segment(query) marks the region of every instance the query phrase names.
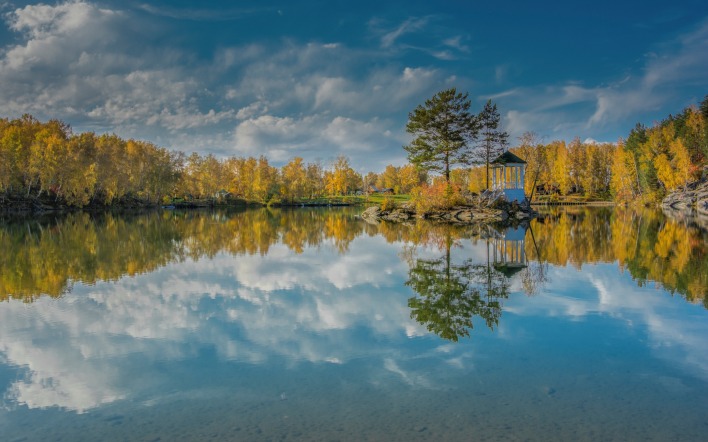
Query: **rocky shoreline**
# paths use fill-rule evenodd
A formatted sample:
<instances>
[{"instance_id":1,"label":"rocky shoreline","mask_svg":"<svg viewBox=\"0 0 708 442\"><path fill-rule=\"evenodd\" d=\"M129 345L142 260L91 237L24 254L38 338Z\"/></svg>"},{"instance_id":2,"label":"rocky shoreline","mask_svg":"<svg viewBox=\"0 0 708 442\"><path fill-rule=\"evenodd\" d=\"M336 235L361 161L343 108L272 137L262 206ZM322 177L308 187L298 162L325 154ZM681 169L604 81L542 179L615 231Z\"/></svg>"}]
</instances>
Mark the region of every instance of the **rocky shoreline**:
<instances>
[{"instance_id":1,"label":"rocky shoreline","mask_svg":"<svg viewBox=\"0 0 708 442\"><path fill-rule=\"evenodd\" d=\"M708 230L708 176L691 183L668 194L662 201L661 206L665 214L670 217L687 225L691 224L695 225L704 230Z\"/></svg>"},{"instance_id":2,"label":"rocky shoreline","mask_svg":"<svg viewBox=\"0 0 708 442\"><path fill-rule=\"evenodd\" d=\"M424 219L441 222L459 224L507 224L512 225L539 216L527 202L521 204L514 202L498 201L491 205L480 202L475 204L453 207L449 209L442 209L418 214L413 207L405 206L389 210L383 210L377 206L368 207L361 215L362 219L371 222L387 221L394 222L403 222L415 219Z\"/></svg>"},{"instance_id":3,"label":"rocky shoreline","mask_svg":"<svg viewBox=\"0 0 708 442\"><path fill-rule=\"evenodd\" d=\"M683 210L694 210L699 214L708 216L708 176L688 184L683 187L676 190L667 195L663 200L661 204L662 208L682 211Z\"/></svg>"}]
</instances>

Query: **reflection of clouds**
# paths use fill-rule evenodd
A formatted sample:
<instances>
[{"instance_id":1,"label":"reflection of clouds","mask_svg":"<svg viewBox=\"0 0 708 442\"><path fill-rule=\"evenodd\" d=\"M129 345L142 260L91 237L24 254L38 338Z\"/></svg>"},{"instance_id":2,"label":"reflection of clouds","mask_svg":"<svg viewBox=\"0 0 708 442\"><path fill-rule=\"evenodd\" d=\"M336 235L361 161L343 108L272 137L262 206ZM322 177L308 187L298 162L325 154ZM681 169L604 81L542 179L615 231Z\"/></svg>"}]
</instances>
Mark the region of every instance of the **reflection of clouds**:
<instances>
[{"instance_id":1,"label":"reflection of clouds","mask_svg":"<svg viewBox=\"0 0 708 442\"><path fill-rule=\"evenodd\" d=\"M580 319L592 315L605 315L625 322L628 327L646 326L650 344L656 355L674 364L678 362L704 379L708 379L708 343L705 339L706 325L702 321L690 320L696 309L704 310L702 306L693 305L671 298L664 290L638 287L629 274L621 272L615 264L584 264L581 271L566 267L551 267L549 275L552 284L540 294L532 298L532 302L509 302L505 309L509 313L527 316L556 316Z\"/></svg>"},{"instance_id":2,"label":"reflection of clouds","mask_svg":"<svg viewBox=\"0 0 708 442\"><path fill-rule=\"evenodd\" d=\"M283 245L273 246L265 260L252 256L239 257L236 261L235 275L240 285L267 292L298 287L309 290L318 291L326 287L341 290L369 284L375 287L388 287L395 286L395 279L391 276L407 271L406 266L393 251L390 246L375 238L360 238L349 247L355 248L345 255L339 255L337 251L328 248L310 249L299 255L294 255Z\"/></svg>"},{"instance_id":3,"label":"reflection of clouds","mask_svg":"<svg viewBox=\"0 0 708 442\"><path fill-rule=\"evenodd\" d=\"M84 367L77 367L76 362L87 358L87 354L100 352L104 342L100 337L76 333L85 318L68 315L56 308L56 303L48 298L42 298L33 305L31 310L23 303L15 301L4 304L0 310L0 350L9 363L27 367L29 374L26 378L13 382L8 389L7 398L32 408L59 405L81 412L89 408L118 399L123 396L113 383L116 372L109 360L103 359Z\"/></svg>"},{"instance_id":4,"label":"reflection of clouds","mask_svg":"<svg viewBox=\"0 0 708 442\"><path fill-rule=\"evenodd\" d=\"M16 402L31 407L59 406L81 412L96 406L140 393L137 387L160 377L150 368L158 361L174 360L197 356L199 347L211 347L224 359L260 363L273 358L320 363L344 363L353 357L388 353L392 341L425 334L411 318L405 301L409 293L402 285L408 267L397 256L398 248L388 244L380 237L360 237L351 244L347 256L322 246L295 254L282 245L274 246L267 256L231 256L221 253L212 258L173 264L149 274L90 287L77 284L72 293L59 300L41 299L30 306L12 300L0 307L0 349L9 364L28 368L26 378L11 385L7 396ZM378 336L379 347L372 347L371 334Z\"/></svg>"},{"instance_id":5,"label":"reflection of clouds","mask_svg":"<svg viewBox=\"0 0 708 442\"><path fill-rule=\"evenodd\" d=\"M258 364L270 362L296 366L305 362L320 364L344 364L361 357L376 359L367 377L380 386L399 384L421 388L440 388L442 376L432 376L424 360L437 371L473 370L479 354L466 344L442 344L435 338L416 339L416 345L402 345L428 333L410 317L407 301L412 292L403 285L409 268L399 255L403 244L389 244L380 236L360 236L350 243L348 253L342 256L334 246L307 247L299 255L280 244L272 246L267 255L232 256L222 253L206 259L171 264L152 273L89 286L77 284L71 293L58 300L43 297L30 306L14 300L0 304L0 352L5 363L22 368L26 375L10 384L5 397L31 408L57 406L81 412L126 397L150 404L156 385L180 382L174 389L189 395L189 380L165 377L164 362L198 357L206 347L225 360ZM606 315L630 324L646 325L652 347L661 358L693 368L705 377L708 372L708 344L704 343L705 325L685 314L695 307L672 299L663 292L641 289L613 265L586 265L582 273L572 268L549 268L551 285L535 297L513 296L507 299L498 334L525 341L511 318L516 315L581 319L591 315ZM455 261L486 262L486 243L466 241L451 250ZM443 250L420 248L417 257L440 258ZM484 336L483 326L474 339Z\"/></svg>"},{"instance_id":6,"label":"reflection of clouds","mask_svg":"<svg viewBox=\"0 0 708 442\"><path fill-rule=\"evenodd\" d=\"M391 358L384 358L384 368L388 371L396 375L405 383L413 387L418 386L425 388L431 388L431 382L425 377L415 373L412 373L401 368L395 360Z\"/></svg>"}]
</instances>

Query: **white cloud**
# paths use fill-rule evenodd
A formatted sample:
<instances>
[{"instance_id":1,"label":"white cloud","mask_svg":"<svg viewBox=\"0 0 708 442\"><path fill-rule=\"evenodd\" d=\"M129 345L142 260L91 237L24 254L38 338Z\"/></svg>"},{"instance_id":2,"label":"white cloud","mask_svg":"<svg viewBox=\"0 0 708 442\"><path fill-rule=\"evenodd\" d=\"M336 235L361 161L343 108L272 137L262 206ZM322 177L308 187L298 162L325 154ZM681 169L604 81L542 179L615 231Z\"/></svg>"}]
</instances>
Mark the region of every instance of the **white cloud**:
<instances>
[{"instance_id":1,"label":"white cloud","mask_svg":"<svg viewBox=\"0 0 708 442\"><path fill-rule=\"evenodd\" d=\"M139 40L146 37L145 30L139 28L125 12L102 8L92 3L81 1L71 1L53 5L31 5L18 9L6 16L9 29L23 33L24 42L6 48L0 55L0 81L4 86L0 92L0 112L11 115L30 112L40 117L51 118L61 115L71 123L102 125L112 131L124 125L152 125L170 131L176 131L214 125L235 118L235 111L199 103L205 101L205 86L194 72L188 72L176 62L183 61L185 55L171 48L154 49L151 45Z\"/></svg>"},{"instance_id":2,"label":"white cloud","mask_svg":"<svg viewBox=\"0 0 708 442\"><path fill-rule=\"evenodd\" d=\"M387 130L387 125L377 119L363 121L341 116L330 117L325 114L314 114L300 119L264 115L244 120L237 125L234 132L234 153L241 155L254 155L262 153L272 160L278 162L288 161L295 154L313 162L317 158L323 159L334 158L341 152L345 152L356 166L363 164L367 154L379 150L383 139L391 144L398 144L402 141Z\"/></svg>"},{"instance_id":3,"label":"white cloud","mask_svg":"<svg viewBox=\"0 0 708 442\"><path fill-rule=\"evenodd\" d=\"M215 49L212 58L195 62L195 54L164 44L164 29L146 26L132 11L111 9L86 1L67 1L52 5L31 5L16 10L5 17L9 29L21 35L19 41L0 51L0 113L11 117L30 112L41 119L61 117L79 131L115 132L124 137L142 138L177 149L224 155L270 154L274 164L289 159L295 152L309 160L333 158L343 153L367 152L352 161L358 168L383 168L387 163L403 163L403 120L407 111L445 82L440 71L414 66L398 67L388 62L371 64L372 60L384 61L385 53L352 48L340 43L303 43L287 40L276 46L254 42ZM388 37L409 33L424 25L428 19L412 19ZM446 47L456 46L461 40L452 36Z\"/></svg>"}]
</instances>

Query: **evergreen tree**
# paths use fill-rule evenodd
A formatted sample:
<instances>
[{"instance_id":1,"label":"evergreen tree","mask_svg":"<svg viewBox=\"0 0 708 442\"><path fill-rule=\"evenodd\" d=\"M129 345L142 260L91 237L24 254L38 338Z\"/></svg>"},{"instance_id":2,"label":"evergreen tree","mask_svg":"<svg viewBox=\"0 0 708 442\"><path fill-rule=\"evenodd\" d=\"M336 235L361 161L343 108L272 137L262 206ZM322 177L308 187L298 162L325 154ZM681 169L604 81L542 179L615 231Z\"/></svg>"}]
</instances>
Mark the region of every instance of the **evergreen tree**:
<instances>
[{"instance_id":1,"label":"evergreen tree","mask_svg":"<svg viewBox=\"0 0 708 442\"><path fill-rule=\"evenodd\" d=\"M496 104L494 104L489 99L477 118L479 122L481 131L481 138L478 145L478 152L479 164L485 163L486 169L486 188L489 189L489 163L503 152L508 143L508 134L500 128L500 116L497 110Z\"/></svg>"},{"instance_id":2,"label":"evergreen tree","mask_svg":"<svg viewBox=\"0 0 708 442\"><path fill-rule=\"evenodd\" d=\"M407 132L415 136L414 140L404 148L408 153L408 159L411 163L424 170L430 170L444 173L445 181L449 184L451 167L456 164L470 165L472 160L470 142L476 138L479 129L477 117L469 112L470 104L467 93L458 93L454 87L438 93L410 113L406 128Z\"/></svg>"}]
</instances>

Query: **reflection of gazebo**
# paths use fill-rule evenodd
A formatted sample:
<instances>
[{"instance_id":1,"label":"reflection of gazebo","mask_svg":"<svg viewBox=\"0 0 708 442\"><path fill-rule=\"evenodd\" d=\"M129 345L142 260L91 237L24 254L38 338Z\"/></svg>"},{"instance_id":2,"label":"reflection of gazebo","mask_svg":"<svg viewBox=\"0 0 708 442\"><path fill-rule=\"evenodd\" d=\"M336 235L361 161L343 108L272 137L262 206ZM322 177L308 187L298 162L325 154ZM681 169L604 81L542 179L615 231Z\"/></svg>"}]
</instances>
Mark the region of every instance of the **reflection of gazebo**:
<instances>
[{"instance_id":1,"label":"reflection of gazebo","mask_svg":"<svg viewBox=\"0 0 708 442\"><path fill-rule=\"evenodd\" d=\"M525 200L524 186L526 162L522 159L509 151L506 151L490 163L492 175L492 190L502 190L509 202L517 201L521 202Z\"/></svg>"},{"instance_id":2,"label":"reflection of gazebo","mask_svg":"<svg viewBox=\"0 0 708 442\"><path fill-rule=\"evenodd\" d=\"M495 269L503 273L508 277L512 276L522 269L527 267L525 249L525 239L526 229L520 226L516 228L508 228L504 233L503 237L497 237L492 239L493 249L493 264Z\"/></svg>"}]
</instances>

